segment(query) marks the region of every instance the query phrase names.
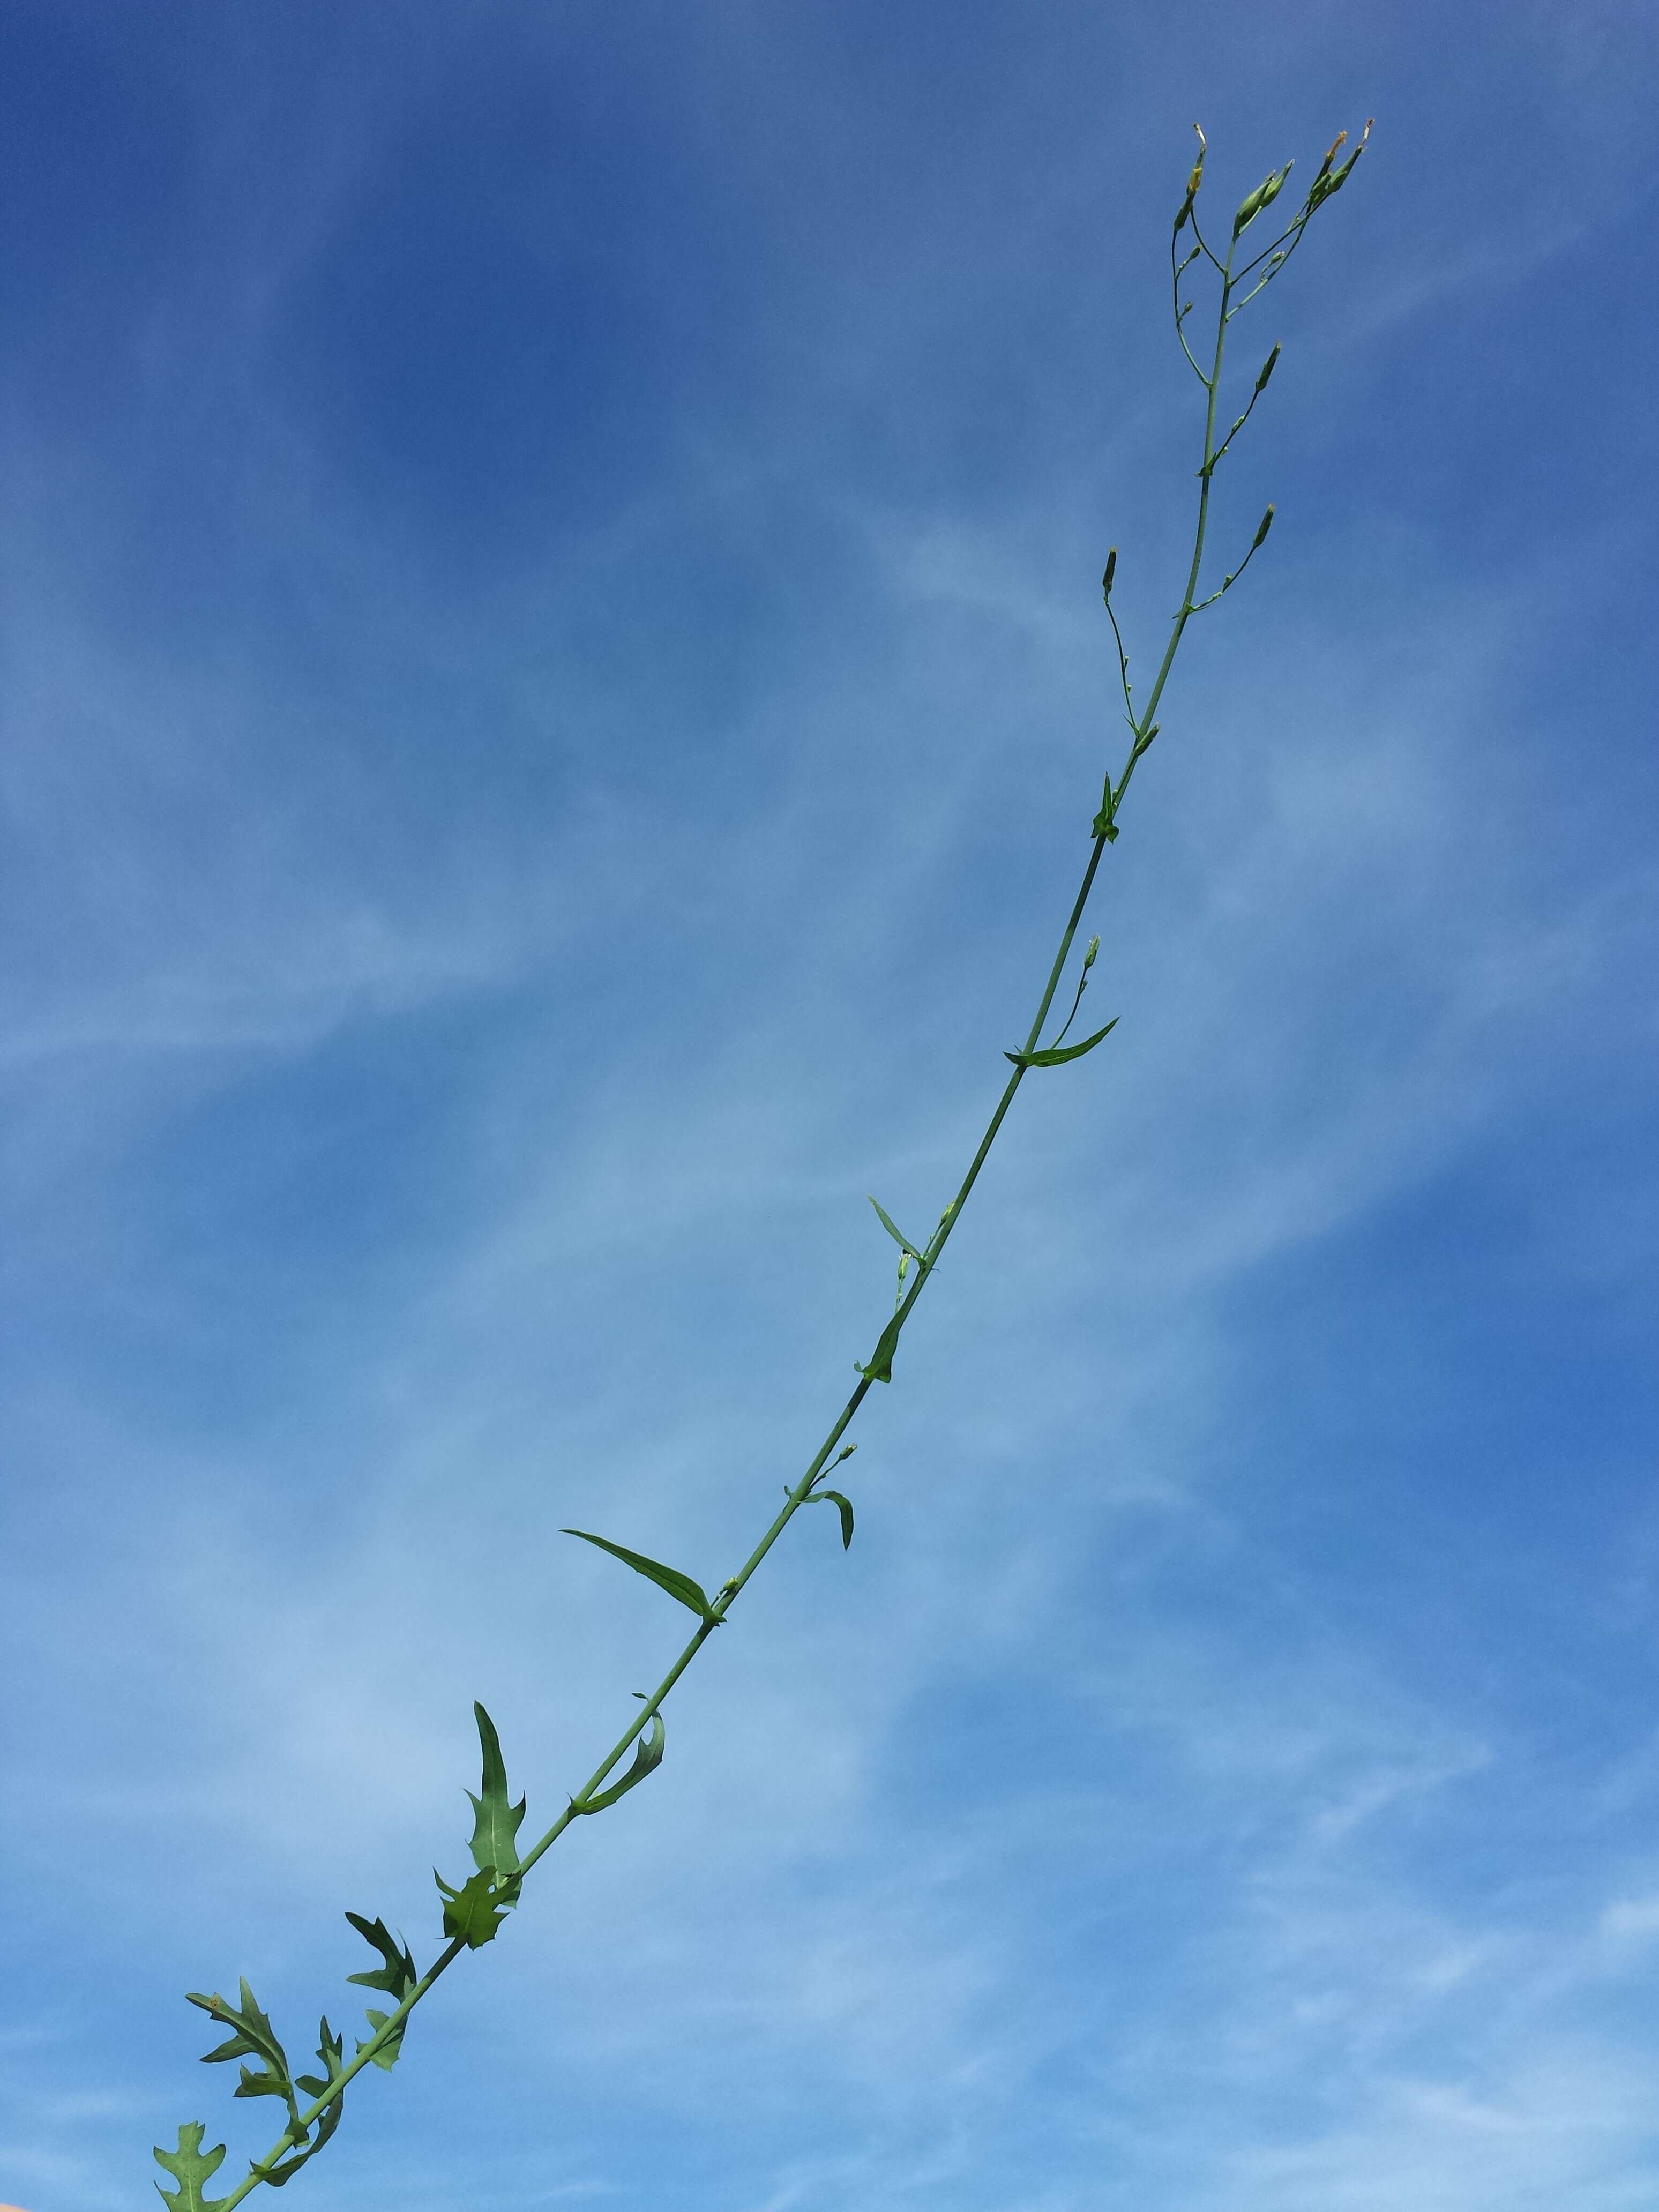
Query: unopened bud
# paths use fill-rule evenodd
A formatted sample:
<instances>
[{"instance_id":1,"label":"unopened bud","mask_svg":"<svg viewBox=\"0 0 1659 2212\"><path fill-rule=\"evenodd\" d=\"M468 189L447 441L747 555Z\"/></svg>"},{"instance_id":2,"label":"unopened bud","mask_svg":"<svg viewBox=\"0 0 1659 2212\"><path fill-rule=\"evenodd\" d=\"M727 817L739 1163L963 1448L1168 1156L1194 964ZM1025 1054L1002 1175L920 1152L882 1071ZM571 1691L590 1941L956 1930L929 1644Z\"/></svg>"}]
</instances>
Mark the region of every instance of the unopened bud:
<instances>
[{"instance_id":1,"label":"unopened bud","mask_svg":"<svg viewBox=\"0 0 1659 2212\"><path fill-rule=\"evenodd\" d=\"M1255 387L1257 393L1265 391L1273 374L1282 349L1280 343L1276 343L1259 375Z\"/></svg>"},{"instance_id":2,"label":"unopened bud","mask_svg":"<svg viewBox=\"0 0 1659 2212\"><path fill-rule=\"evenodd\" d=\"M1273 524L1275 510L1274 503L1269 503L1253 540L1250 550L1257 550L1266 540Z\"/></svg>"},{"instance_id":3,"label":"unopened bud","mask_svg":"<svg viewBox=\"0 0 1659 2212\"><path fill-rule=\"evenodd\" d=\"M1094 964L1099 951L1100 938L1097 935L1091 938L1084 959L1083 969L1085 974Z\"/></svg>"},{"instance_id":4,"label":"unopened bud","mask_svg":"<svg viewBox=\"0 0 1659 2212\"><path fill-rule=\"evenodd\" d=\"M1258 214L1275 198L1282 189L1293 164L1288 162L1284 168L1270 172L1267 179L1242 203L1234 220L1233 235L1236 240Z\"/></svg>"},{"instance_id":5,"label":"unopened bud","mask_svg":"<svg viewBox=\"0 0 1659 2212\"><path fill-rule=\"evenodd\" d=\"M1109 550L1103 577L1103 597L1109 599L1114 580L1117 554L1117 549L1114 547Z\"/></svg>"}]
</instances>

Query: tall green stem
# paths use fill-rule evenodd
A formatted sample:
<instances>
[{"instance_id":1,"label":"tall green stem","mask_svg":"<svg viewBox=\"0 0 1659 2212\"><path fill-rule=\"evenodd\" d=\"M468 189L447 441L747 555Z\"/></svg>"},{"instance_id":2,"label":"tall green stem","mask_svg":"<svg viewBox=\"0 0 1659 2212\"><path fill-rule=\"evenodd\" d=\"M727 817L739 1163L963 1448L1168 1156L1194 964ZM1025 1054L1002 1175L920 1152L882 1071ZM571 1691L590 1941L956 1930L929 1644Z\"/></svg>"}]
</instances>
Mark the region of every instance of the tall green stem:
<instances>
[{"instance_id":1,"label":"tall green stem","mask_svg":"<svg viewBox=\"0 0 1659 2212\"><path fill-rule=\"evenodd\" d=\"M653 1719L678 1681L795 1515L806 1501L877 1378L878 1358L872 1357L811 1462L747 1559L712 1601L708 1614L564 1812L523 1856L511 1881L509 1902L516 1900L519 1882L582 1812ZM1214 465L1218 399L1233 283L1234 239L1224 262L1212 261L1222 279L1212 364L1207 378L1203 452L1194 544L1187 582L1155 679L1140 712L1129 716L1133 742L1115 790L1108 780L1109 823L1155 727L1153 719L1195 603L1204 554ZM960 1217L1029 1067L1018 1058L961 1183L917 1265L914 1279L884 1330L877 1351L890 1366L893 1348ZM260 2164L274 2166L330 2107L354 2077L399 2036L410 2014L467 1945L457 1936L331 2083L327 2093L296 2115L293 2127ZM1097 826L1087 861L1027 1036L1024 1053L1035 1053L1066 967L1106 845L1117 831ZM265 2178L258 2166L219 2204L222 2212L241 2202Z\"/></svg>"}]
</instances>

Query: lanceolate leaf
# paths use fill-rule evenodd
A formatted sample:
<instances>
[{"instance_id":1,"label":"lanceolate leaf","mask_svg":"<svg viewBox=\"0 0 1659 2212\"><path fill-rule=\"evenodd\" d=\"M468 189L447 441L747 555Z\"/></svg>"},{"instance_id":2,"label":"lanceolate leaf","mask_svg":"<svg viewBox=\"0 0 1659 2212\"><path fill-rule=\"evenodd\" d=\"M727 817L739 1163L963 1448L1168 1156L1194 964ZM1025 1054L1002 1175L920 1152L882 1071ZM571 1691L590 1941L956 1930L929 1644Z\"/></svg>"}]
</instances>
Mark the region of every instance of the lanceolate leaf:
<instances>
[{"instance_id":1,"label":"lanceolate leaf","mask_svg":"<svg viewBox=\"0 0 1659 2212\"><path fill-rule=\"evenodd\" d=\"M708 1622L718 1622L719 1619L701 1586L689 1576L597 1535L573 1528L560 1530L589 1542L616 1557L667 1592Z\"/></svg>"},{"instance_id":2,"label":"lanceolate leaf","mask_svg":"<svg viewBox=\"0 0 1659 2212\"><path fill-rule=\"evenodd\" d=\"M1079 1043L1067 1047L1059 1047L1029 1052L1006 1051L1004 1056L1018 1066L1030 1067L1048 1067L1077 1060L1092 1049L1115 1027L1119 1018L1115 1018L1103 1028Z\"/></svg>"},{"instance_id":3,"label":"lanceolate leaf","mask_svg":"<svg viewBox=\"0 0 1659 2212\"><path fill-rule=\"evenodd\" d=\"M662 1761L665 1741L665 1728L660 1714L653 1714L646 1734L636 1744L634 1761L622 1780L594 1796L575 1802L575 1809L580 1814L595 1814L609 1808L649 1775Z\"/></svg>"},{"instance_id":4,"label":"lanceolate leaf","mask_svg":"<svg viewBox=\"0 0 1659 2212\"><path fill-rule=\"evenodd\" d=\"M156 2182L158 2192L171 2212L216 2212L227 2199L210 2200L204 2192L204 2185L217 2171L227 2153L222 2144L204 2154L200 2149L205 2125L200 2123L180 2124L177 2150L169 2153L156 2146L152 2154L158 2163L178 2180L180 2187L171 2191Z\"/></svg>"},{"instance_id":5,"label":"lanceolate leaf","mask_svg":"<svg viewBox=\"0 0 1659 2212\"><path fill-rule=\"evenodd\" d=\"M449 1885L434 1871L434 1880L444 1899L443 1924L446 1936L463 1937L470 1948L477 1948L495 1938L509 1907L517 1901L517 1884L498 1887L488 1871L477 1872L459 1889Z\"/></svg>"},{"instance_id":6,"label":"lanceolate leaf","mask_svg":"<svg viewBox=\"0 0 1659 2212\"><path fill-rule=\"evenodd\" d=\"M850 1547L854 1528L854 1510L850 1502L845 1495L833 1489L813 1492L804 1503L833 1502L839 1509L844 1550Z\"/></svg>"},{"instance_id":7,"label":"lanceolate leaf","mask_svg":"<svg viewBox=\"0 0 1659 2212\"><path fill-rule=\"evenodd\" d=\"M477 1869L504 1876L511 1875L520 1865L515 1837L526 1814L526 1802L522 1797L516 1807L510 1805L503 1759L495 1728L483 1705L475 1701L475 1713L483 1752L482 1796L466 1792L475 1808L475 1830L470 1846Z\"/></svg>"},{"instance_id":8,"label":"lanceolate leaf","mask_svg":"<svg viewBox=\"0 0 1659 2212\"><path fill-rule=\"evenodd\" d=\"M903 1235L886 1212L872 1194L868 1200L876 1212L883 1226L908 1255L920 1262L923 1255Z\"/></svg>"}]
</instances>

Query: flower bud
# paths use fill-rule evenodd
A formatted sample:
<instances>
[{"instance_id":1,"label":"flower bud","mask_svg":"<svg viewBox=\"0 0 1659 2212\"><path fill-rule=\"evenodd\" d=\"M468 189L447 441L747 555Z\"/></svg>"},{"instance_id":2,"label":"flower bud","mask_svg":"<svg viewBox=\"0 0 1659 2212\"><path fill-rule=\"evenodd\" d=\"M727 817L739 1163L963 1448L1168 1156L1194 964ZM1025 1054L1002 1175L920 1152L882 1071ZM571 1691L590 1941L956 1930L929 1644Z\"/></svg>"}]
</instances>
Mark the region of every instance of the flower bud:
<instances>
[{"instance_id":1,"label":"flower bud","mask_svg":"<svg viewBox=\"0 0 1659 2212\"><path fill-rule=\"evenodd\" d=\"M1259 375L1255 387L1257 393L1265 391L1275 368L1282 349L1280 343L1276 343Z\"/></svg>"},{"instance_id":2,"label":"flower bud","mask_svg":"<svg viewBox=\"0 0 1659 2212\"><path fill-rule=\"evenodd\" d=\"M1242 204L1234 219L1233 236L1236 240L1254 218L1277 197L1287 178L1293 164L1288 162L1284 168L1270 172L1267 177Z\"/></svg>"},{"instance_id":3,"label":"flower bud","mask_svg":"<svg viewBox=\"0 0 1659 2212\"><path fill-rule=\"evenodd\" d=\"M1269 502L1252 543L1251 551L1259 549L1265 541L1272 526L1275 511L1274 504Z\"/></svg>"},{"instance_id":4,"label":"flower bud","mask_svg":"<svg viewBox=\"0 0 1659 2212\"><path fill-rule=\"evenodd\" d=\"M1098 954L1100 941L1099 935L1091 938L1084 959L1083 969L1085 974L1094 964Z\"/></svg>"},{"instance_id":5,"label":"flower bud","mask_svg":"<svg viewBox=\"0 0 1659 2212\"><path fill-rule=\"evenodd\" d=\"M1118 549L1114 547L1109 550L1103 577L1103 598L1109 599L1114 579Z\"/></svg>"},{"instance_id":6,"label":"flower bud","mask_svg":"<svg viewBox=\"0 0 1659 2212\"><path fill-rule=\"evenodd\" d=\"M1199 137L1200 143L1199 155L1188 179L1184 198L1175 222L1174 234L1179 235L1191 215L1198 191L1200 187L1206 143L1200 127L1195 124L1194 127Z\"/></svg>"}]
</instances>

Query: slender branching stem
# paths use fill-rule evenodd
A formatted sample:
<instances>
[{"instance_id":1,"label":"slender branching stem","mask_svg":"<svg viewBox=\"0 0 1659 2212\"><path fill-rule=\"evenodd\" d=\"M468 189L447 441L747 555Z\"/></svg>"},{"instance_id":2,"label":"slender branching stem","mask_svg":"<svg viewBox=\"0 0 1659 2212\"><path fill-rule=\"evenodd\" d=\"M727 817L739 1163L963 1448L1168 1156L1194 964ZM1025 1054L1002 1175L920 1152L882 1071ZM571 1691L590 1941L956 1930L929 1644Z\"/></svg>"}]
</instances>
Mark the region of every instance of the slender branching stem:
<instances>
[{"instance_id":1,"label":"slender branching stem","mask_svg":"<svg viewBox=\"0 0 1659 2212\"><path fill-rule=\"evenodd\" d=\"M199 2124L181 2128L179 2154L155 2154L182 2181L180 2195L162 2194L175 2212L228 2212L263 2182L280 2185L331 2133L346 2087L369 2063L392 2064L410 2015L464 1950L490 1939L503 1911L518 1902L523 1879L576 1820L605 1809L653 1767L662 1753L662 1706L803 1504L830 1497L842 1508L844 1542L852 1537L851 1505L837 1492L816 1489L835 1455L849 1455L842 1439L876 1382L888 1382L899 1339L958 1221L1027 1073L1086 1054L1107 1032L1064 1049L1099 942L1090 944L1067 1020L1049 1047L1040 1041L1066 974L1105 849L1118 834L1117 816L1136 767L1158 733L1157 713L1190 619L1227 591L1264 541L1273 514L1270 507L1243 561L1208 598L1199 599L1216 466L1249 419L1278 358L1276 348L1243 410L1218 446L1215 431L1228 327L1240 309L1284 268L1316 208L1343 183L1358 153L1333 176L1334 147L1298 214L1275 242L1234 273L1241 233L1281 186L1285 172L1275 172L1240 210L1224 258L1217 258L1200 232L1194 206L1204 167L1201 151L1175 227L1170 252L1176 336L1206 392L1192 550L1185 584L1152 684L1138 711L1129 686L1127 655L1111 599L1115 550L1103 579L1132 742L1115 783L1109 773L1089 852L1023 1048L1005 1055L1013 1065L961 1182L924 1248L910 1246L884 1212L881 1220L903 1246L896 1304L872 1353L818 1448L747 1558L711 1600L689 1578L628 1553L619 1554L701 1614L695 1632L605 1756L552 1825L521 1856L514 1840L524 1806L511 1807L493 1725L478 1709L486 1767L472 1853L480 1870L464 1893L445 1887L447 1947L420 1974L381 1925L352 1918L387 1960L385 1972L353 1978L387 1990L396 2000L389 2014L370 2014L372 2031L349 2063L323 2022L325 2081L301 2076L300 2087L321 2091L308 2106L300 2105L282 2052L246 1985L240 2013L219 1998L195 2000L239 2032L212 2059L258 2051L269 2069L260 2086L238 2094L282 2094L290 2118L280 2142L224 2199L207 2200L200 2185L224 2154L201 2154ZM1213 349L1207 373L1188 346L1180 279L1201 253L1219 277ZM1189 221L1196 243L1184 262L1177 262L1175 240ZM635 1765L619 1785L610 1779L632 1749ZM1238 286L1265 264L1264 274L1240 297Z\"/></svg>"}]
</instances>

